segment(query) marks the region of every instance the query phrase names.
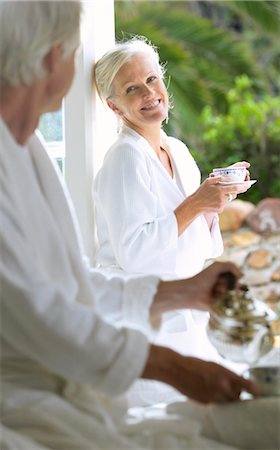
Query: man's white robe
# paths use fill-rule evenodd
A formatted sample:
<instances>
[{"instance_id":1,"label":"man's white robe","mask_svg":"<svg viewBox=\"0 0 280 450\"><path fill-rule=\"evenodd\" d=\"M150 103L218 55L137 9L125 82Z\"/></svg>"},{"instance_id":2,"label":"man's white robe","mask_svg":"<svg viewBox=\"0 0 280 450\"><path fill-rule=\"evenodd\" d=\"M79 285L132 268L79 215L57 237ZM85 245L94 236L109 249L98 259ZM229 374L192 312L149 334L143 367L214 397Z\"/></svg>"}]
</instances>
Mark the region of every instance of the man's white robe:
<instances>
[{"instance_id":1,"label":"man's white robe","mask_svg":"<svg viewBox=\"0 0 280 450\"><path fill-rule=\"evenodd\" d=\"M103 320L97 313L103 314L108 298L112 300L112 315L122 316L131 323L136 322L148 327L149 307L157 288L158 280L155 276L126 281L116 278L109 281L98 272L92 273L85 267L70 207L56 173L38 138L32 135L25 147L18 146L4 123L0 119L0 193L1 197L0 220L1 256L0 265L1 299L1 412L2 419L1 438L1 450L32 450L36 449L77 450L159 448L164 435L152 427L148 433L143 426L122 428L124 414L123 403L120 399L111 397L125 391L142 372L147 357L148 345L146 337L139 331L131 329L117 329ZM169 428L164 422L162 428L172 448L209 448L209 441L199 437L199 429L188 425L179 432L170 421ZM224 448L215 443L213 448Z\"/></svg>"}]
</instances>

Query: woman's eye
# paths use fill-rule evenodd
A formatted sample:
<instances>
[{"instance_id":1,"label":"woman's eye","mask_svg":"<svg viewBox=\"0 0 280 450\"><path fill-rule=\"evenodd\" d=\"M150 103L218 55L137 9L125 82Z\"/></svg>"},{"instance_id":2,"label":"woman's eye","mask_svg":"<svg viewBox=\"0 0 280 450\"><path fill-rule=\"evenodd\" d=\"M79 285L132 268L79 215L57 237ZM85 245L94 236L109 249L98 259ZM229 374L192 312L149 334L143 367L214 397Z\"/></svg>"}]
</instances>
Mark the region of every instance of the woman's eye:
<instances>
[{"instance_id":1,"label":"woman's eye","mask_svg":"<svg viewBox=\"0 0 280 450\"><path fill-rule=\"evenodd\" d=\"M131 86L127 88L126 93L128 94L133 92L138 88L135 86Z\"/></svg>"},{"instance_id":2,"label":"woman's eye","mask_svg":"<svg viewBox=\"0 0 280 450\"><path fill-rule=\"evenodd\" d=\"M150 76L147 80L148 83L155 81L157 78L156 76Z\"/></svg>"}]
</instances>

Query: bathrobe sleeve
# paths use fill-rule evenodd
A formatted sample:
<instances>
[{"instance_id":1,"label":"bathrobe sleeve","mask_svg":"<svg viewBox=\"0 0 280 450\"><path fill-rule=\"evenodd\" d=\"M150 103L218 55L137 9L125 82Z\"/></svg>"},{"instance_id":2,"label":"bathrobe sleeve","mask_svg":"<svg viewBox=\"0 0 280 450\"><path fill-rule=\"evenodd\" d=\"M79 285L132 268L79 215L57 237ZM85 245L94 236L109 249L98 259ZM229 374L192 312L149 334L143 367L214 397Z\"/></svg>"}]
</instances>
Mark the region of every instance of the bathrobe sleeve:
<instances>
[{"instance_id":1,"label":"bathrobe sleeve","mask_svg":"<svg viewBox=\"0 0 280 450\"><path fill-rule=\"evenodd\" d=\"M122 275L116 276L117 275L110 276L106 271L103 273L98 269L91 269L91 279L97 293L95 300L97 311L111 323L116 324L116 326L125 326L138 329L145 333L149 338L153 338L158 332L161 324L159 320L155 325L150 318L150 308L153 301L153 298L156 293L159 280L158 277L145 275L136 277L133 275L130 277L126 277L124 282ZM120 290L120 284L124 284L122 291L122 295L113 295L109 296L106 287L109 283L111 288L115 293Z\"/></svg>"},{"instance_id":2,"label":"bathrobe sleeve","mask_svg":"<svg viewBox=\"0 0 280 450\"><path fill-rule=\"evenodd\" d=\"M176 260L178 240L178 228L175 213L162 206L160 199L158 181L151 173L151 160L142 149L129 142L122 142L119 146L109 153L102 168L95 181L95 202L102 221L106 224L106 231L116 259L120 267L128 272L153 273L175 273ZM98 220L98 237L102 244L103 238L102 224ZM160 269L158 266L160 260Z\"/></svg>"},{"instance_id":3,"label":"bathrobe sleeve","mask_svg":"<svg viewBox=\"0 0 280 450\"><path fill-rule=\"evenodd\" d=\"M1 216L1 257L0 266L2 335L7 343L25 358L29 359L32 366L35 362L49 371L66 379L82 383L89 383L111 394L117 394L126 390L141 373L145 364L148 352L147 338L139 331L125 328L117 329L102 320L93 306L82 304L75 301L78 285L72 280L71 292L57 280L52 281L38 273L34 259L19 229L10 221L4 220ZM125 282L119 279L112 283L100 283L96 287L99 291L97 297L110 297L119 305L123 295L128 295ZM10 232L4 234L2 226ZM137 358L135 358L135 348L137 348Z\"/></svg>"},{"instance_id":4,"label":"bathrobe sleeve","mask_svg":"<svg viewBox=\"0 0 280 450\"><path fill-rule=\"evenodd\" d=\"M139 330L124 328L118 329L102 319L98 312L102 311L98 305L107 297L115 306L114 313L118 315L117 308L121 308L124 299L133 302L132 297L137 297L138 280L128 284L121 277L111 282L100 276L91 281L90 276L80 256L71 216L63 191L55 173L38 142L34 142L33 154L37 158L32 163L25 148L18 148L6 130L0 128L1 143L0 150L0 246L1 252L0 267L1 321L2 353L7 345L14 362L17 358L26 365L26 370L60 376L65 379L80 383L89 383L111 394L117 394L126 390L143 371L149 350L148 339ZM157 289L158 279L146 279L146 288L139 287L139 299L142 303L141 295L146 297L146 313Z\"/></svg>"},{"instance_id":5,"label":"bathrobe sleeve","mask_svg":"<svg viewBox=\"0 0 280 450\"><path fill-rule=\"evenodd\" d=\"M199 187L201 183L201 174L196 162L185 144L181 141L172 137L166 137L168 146L172 156L174 166L178 175L179 182L186 197L194 193ZM212 225L210 230L203 214L199 219L195 220L196 226L199 231L200 236L199 238L192 236L194 229L194 224L189 227L184 234L188 235L196 241L197 245L202 244L205 250L199 249L202 265L206 259L215 258L221 255L223 251L223 244L219 224L219 217L217 213L215 213L213 219ZM184 251L187 256L187 249L185 246ZM193 263L193 253L190 257ZM192 246L188 242L189 250Z\"/></svg>"},{"instance_id":6,"label":"bathrobe sleeve","mask_svg":"<svg viewBox=\"0 0 280 450\"><path fill-rule=\"evenodd\" d=\"M209 258L216 258L222 255L224 249L222 237L220 228L219 223L219 217L217 213L215 213L212 224L210 233L211 237L212 246L212 250L209 256Z\"/></svg>"}]
</instances>

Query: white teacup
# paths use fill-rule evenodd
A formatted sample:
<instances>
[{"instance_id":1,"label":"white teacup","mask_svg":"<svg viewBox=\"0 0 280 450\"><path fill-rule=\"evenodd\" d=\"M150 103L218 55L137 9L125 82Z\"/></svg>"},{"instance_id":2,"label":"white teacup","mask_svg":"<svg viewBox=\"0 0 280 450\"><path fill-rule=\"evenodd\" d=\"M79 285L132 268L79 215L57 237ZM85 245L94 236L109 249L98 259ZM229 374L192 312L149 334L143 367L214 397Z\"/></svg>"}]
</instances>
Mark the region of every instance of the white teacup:
<instances>
[{"instance_id":1,"label":"white teacup","mask_svg":"<svg viewBox=\"0 0 280 450\"><path fill-rule=\"evenodd\" d=\"M236 166L238 167L233 167L217 168L213 169L213 174L216 176L221 176L232 182L244 182L246 177L246 168L244 167L240 167Z\"/></svg>"},{"instance_id":2,"label":"white teacup","mask_svg":"<svg viewBox=\"0 0 280 450\"><path fill-rule=\"evenodd\" d=\"M245 371L244 376L252 380L256 381L260 388L262 396L280 396L280 366L260 366L258 367L252 367Z\"/></svg>"}]
</instances>

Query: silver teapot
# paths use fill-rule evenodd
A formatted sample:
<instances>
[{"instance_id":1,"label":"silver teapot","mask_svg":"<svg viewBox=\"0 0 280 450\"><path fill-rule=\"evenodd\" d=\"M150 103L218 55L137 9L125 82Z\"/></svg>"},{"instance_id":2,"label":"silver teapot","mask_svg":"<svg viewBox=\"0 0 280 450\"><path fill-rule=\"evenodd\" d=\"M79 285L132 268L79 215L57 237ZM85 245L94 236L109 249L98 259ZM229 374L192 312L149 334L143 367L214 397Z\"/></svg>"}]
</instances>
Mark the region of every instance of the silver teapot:
<instances>
[{"instance_id":1,"label":"silver teapot","mask_svg":"<svg viewBox=\"0 0 280 450\"><path fill-rule=\"evenodd\" d=\"M274 337L269 322L275 319L273 311L263 302L252 298L249 294L248 287L244 285L238 289L231 289L219 298L212 308L207 328L207 333L210 341L217 350L221 356L234 362L242 363L253 364L273 348Z\"/></svg>"}]
</instances>

